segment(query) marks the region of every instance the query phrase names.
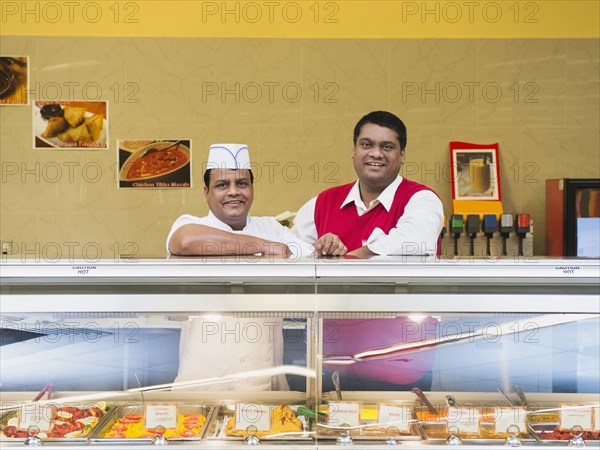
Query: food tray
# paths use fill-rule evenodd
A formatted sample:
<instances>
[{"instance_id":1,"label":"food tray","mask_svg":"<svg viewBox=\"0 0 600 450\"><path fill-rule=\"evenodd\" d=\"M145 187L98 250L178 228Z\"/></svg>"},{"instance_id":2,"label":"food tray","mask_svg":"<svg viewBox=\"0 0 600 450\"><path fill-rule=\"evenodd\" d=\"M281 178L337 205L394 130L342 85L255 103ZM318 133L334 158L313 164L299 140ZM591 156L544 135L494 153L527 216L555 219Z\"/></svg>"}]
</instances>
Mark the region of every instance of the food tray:
<instances>
[{"instance_id":1,"label":"food tray","mask_svg":"<svg viewBox=\"0 0 600 450\"><path fill-rule=\"evenodd\" d=\"M481 433L458 433L457 435L463 442L477 444L487 444L502 445L508 436L508 433L497 433L495 430L495 424L491 422L481 422L480 427ZM428 443L437 444L445 442L450 435L447 430L445 422L420 422L419 426L425 439ZM530 444L535 442L535 438L528 432L520 432L519 436L522 442Z\"/></svg>"},{"instance_id":2,"label":"food tray","mask_svg":"<svg viewBox=\"0 0 600 450\"><path fill-rule=\"evenodd\" d=\"M528 419L530 428L530 433L535 435L546 445L557 444L566 445L572 437L569 430L559 430L560 420L559 406L555 405L544 405L545 409L541 409L528 415ZM581 435L587 444L600 445L600 431L593 432L586 431Z\"/></svg>"},{"instance_id":3,"label":"food tray","mask_svg":"<svg viewBox=\"0 0 600 450\"><path fill-rule=\"evenodd\" d=\"M558 430L559 422L545 422L531 423L531 432L535 433L544 444L558 443L567 444L571 438L570 430ZM593 443L595 445L600 445L600 434L599 430L594 432L583 432L582 436L587 444Z\"/></svg>"},{"instance_id":4,"label":"food tray","mask_svg":"<svg viewBox=\"0 0 600 450\"><path fill-rule=\"evenodd\" d=\"M361 428L350 428L350 435L353 440L375 440L380 441L389 439L391 437L398 441L417 441L422 439L416 420L410 427L408 432L401 432L393 429L393 425L381 424L377 424L377 411L378 407L375 405L365 405L361 407ZM317 439L337 439L343 432L348 430L348 428L330 426L325 423L319 423L317 426Z\"/></svg>"},{"instance_id":5,"label":"food tray","mask_svg":"<svg viewBox=\"0 0 600 450\"><path fill-rule=\"evenodd\" d=\"M111 415L100 426L95 429L90 437L90 442L108 444L138 443L147 444L151 442L154 436L149 432L147 437L107 437L115 425L121 424L119 419L132 414L142 416L141 423L143 424L143 416L144 408L142 403L136 404L119 405L114 408ZM206 418L201 430L194 435L189 437L177 436L169 437L169 429L165 436L168 441L182 442L191 441L197 441L203 439L211 421L214 408L213 406L191 405L179 404L178 413L187 416L203 414Z\"/></svg>"},{"instance_id":6,"label":"food tray","mask_svg":"<svg viewBox=\"0 0 600 450\"><path fill-rule=\"evenodd\" d=\"M246 436L231 436L226 434L226 429L228 421L235 417L235 404L226 404L221 406L215 414L215 418L211 423L207 432L206 439L211 440L240 441L244 440ZM288 432L286 434L275 432L262 436L258 435L259 439L277 442L282 441L311 441L314 434L310 432L310 422L303 416L296 416L302 424L302 430L296 433ZM300 405L287 405L295 414ZM272 407L277 408L280 404L273 404Z\"/></svg>"},{"instance_id":7,"label":"food tray","mask_svg":"<svg viewBox=\"0 0 600 450\"><path fill-rule=\"evenodd\" d=\"M496 413L492 410L487 414L480 416L479 421L479 433L457 433L456 435L465 442L476 444L491 444L502 445L509 436L509 432L496 432L494 418ZM419 426L426 441L430 443L443 443L450 435L447 429L447 422L446 411L442 411L434 420L419 420ZM518 435L523 443L532 443L536 440L531 433L526 429L519 431ZM426 412L422 411L417 414L418 418L433 416Z\"/></svg>"},{"instance_id":8,"label":"food tray","mask_svg":"<svg viewBox=\"0 0 600 450\"><path fill-rule=\"evenodd\" d=\"M114 408L106 405L101 405L105 408L103 413L95 423L91 424L89 428L77 436L51 437L40 436L43 442L78 443L85 443L94 431L104 423L112 413ZM20 411L16 410L3 414L0 419L0 429L4 430L8 426L11 419L19 417ZM0 442L24 443L27 438L25 437L8 437L1 433L0 434ZM89 407L81 408L71 404L54 403L53 401L52 405L59 409L67 407L74 407L80 410L89 409L95 405L90 404ZM62 420L69 422L68 418Z\"/></svg>"}]
</instances>

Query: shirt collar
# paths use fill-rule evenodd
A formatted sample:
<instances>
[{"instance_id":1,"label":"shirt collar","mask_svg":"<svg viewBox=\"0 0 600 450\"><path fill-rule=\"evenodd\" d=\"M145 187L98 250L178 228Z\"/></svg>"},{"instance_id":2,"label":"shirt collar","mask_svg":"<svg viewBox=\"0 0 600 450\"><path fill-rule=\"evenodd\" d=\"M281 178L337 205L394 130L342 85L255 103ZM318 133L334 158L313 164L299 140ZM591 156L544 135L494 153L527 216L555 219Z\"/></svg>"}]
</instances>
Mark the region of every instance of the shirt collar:
<instances>
[{"instance_id":1,"label":"shirt collar","mask_svg":"<svg viewBox=\"0 0 600 450\"><path fill-rule=\"evenodd\" d=\"M386 187L386 188L373 202L377 201L383 205L386 211L390 211L396 191L400 184L403 178L401 176L397 176L395 180ZM352 202L366 210L371 206L365 206L360 196L359 181L357 180L351 189L339 209Z\"/></svg>"},{"instance_id":2,"label":"shirt collar","mask_svg":"<svg viewBox=\"0 0 600 450\"><path fill-rule=\"evenodd\" d=\"M211 224L213 224L215 228L218 228L222 230L227 231L235 232L229 225L223 222L219 219L209 210L208 216L208 220L209 220ZM246 229L250 224L252 221L251 216L248 214L245 227L242 231Z\"/></svg>"}]
</instances>

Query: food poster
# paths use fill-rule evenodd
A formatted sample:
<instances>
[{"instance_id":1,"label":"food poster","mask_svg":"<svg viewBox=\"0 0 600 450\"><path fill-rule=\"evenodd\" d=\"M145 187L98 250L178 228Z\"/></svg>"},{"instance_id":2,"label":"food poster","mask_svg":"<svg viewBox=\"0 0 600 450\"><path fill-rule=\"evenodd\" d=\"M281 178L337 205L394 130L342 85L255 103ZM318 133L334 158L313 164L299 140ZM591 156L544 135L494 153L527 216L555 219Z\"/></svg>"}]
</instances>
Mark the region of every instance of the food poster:
<instances>
[{"instance_id":1,"label":"food poster","mask_svg":"<svg viewBox=\"0 0 600 450\"><path fill-rule=\"evenodd\" d=\"M30 78L29 73L29 60L28 56L0 56L0 105L29 105L29 82Z\"/></svg>"},{"instance_id":2,"label":"food poster","mask_svg":"<svg viewBox=\"0 0 600 450\"><path fill-rule=\"evenodd\" d=\"M108 149L108 103L104 101L87 102L83 101L35 101L33 108L33 120L34 148L39 149Z\"/></svg>"},{"instance_id":3,"label":"food poster","mask_svg":"<svg viewBox=\"0 0 600 450\"><path fill-rule=\"evenodd\" d=\"M191 140L187 139L154 140L146 139L117 140L119 167L118 182L120 188L191 188Z\"/></svg>"},{"instance_id":4,"label":"food poster","mask_svg":"<svg viewBox=\"0 0 600 450\"><path fill-rule=\"evenodd\" d=\"M452 167L456 173L453 175L455 199L463 200L467 199L471 200L475 199L484 200L499 200L499 177L496 153L493 148L489 150L456 150L453 154Z\"/></svg>"}]
</instances>

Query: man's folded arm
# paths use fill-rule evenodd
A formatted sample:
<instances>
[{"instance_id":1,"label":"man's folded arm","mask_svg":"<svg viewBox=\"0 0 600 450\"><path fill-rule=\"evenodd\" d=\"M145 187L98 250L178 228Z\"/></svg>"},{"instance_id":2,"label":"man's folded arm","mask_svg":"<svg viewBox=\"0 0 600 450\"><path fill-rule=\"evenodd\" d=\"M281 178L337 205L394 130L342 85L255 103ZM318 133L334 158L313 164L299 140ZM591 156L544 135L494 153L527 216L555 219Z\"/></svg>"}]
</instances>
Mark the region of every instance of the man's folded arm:
<instances>
[{"instance_id":1,"label":"man's folded arm","mask_svg":"<svg viewBox=\"0 0 600 450\"><path fill-rule=\"evenodd\" d=\"M246 255L260 254L271 255L291 256L291 252L285 244L266 240L258 237L234 233L203 225L195 224L188 224L182 226L174 232L169 241L170 254L183 256Z\"/></svg>"},{"instance_id":2,"label":"man's folded arm","mask_svg":"<svg viewBox=\"0 0 600 450\"><path fill-rule=\"evenodd\" d=\"M437 241L443 225L443 206L440 200L432 191L422 191L415 194L407 204L403 215L398 221L397 225L387 235L380 229L375 229L368 240L367 247L373 253L381 255L436 255Z\"/></svg>"}]
</instances>

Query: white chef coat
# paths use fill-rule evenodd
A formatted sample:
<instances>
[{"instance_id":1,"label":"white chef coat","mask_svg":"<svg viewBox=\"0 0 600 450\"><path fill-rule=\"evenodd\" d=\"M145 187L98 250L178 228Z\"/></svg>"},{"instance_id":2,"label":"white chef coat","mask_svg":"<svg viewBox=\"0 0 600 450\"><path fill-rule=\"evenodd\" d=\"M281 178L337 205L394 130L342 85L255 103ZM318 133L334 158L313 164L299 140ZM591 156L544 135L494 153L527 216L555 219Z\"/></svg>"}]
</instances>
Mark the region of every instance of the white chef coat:
<instances>
[{"instance_id":1,"label":"white chef coat","mask_svg":"<svg viewBox=\"0 0 600 450\"><path fill-rule=\"evenodd\" d=\"M283 364L283 318L243 318L224 316L216 321L196 316L182 324L180 342L180 360L179 371L175 382L226 376L230 374L279 366ZM237 232L211 214L201 218L185 214L176 220L171 229L166 242L168 254L170 238L179 227L189 224L196 224L208 226L234 233L255 236L272 241L286 243L295 257L312 254L313 247L299 239L288 229L270 217L248 217L246 228ZM243 391L274 390L289 390L285 375L274 377L258 377L227 383L192 387L193 390Z\"/></svg>"},{"instance_id":2,"label":"white chef coat","mask_svg":"<svg viewBox=\"0 0 600 450\"><path fill-rule=\"evenodd\" d=\"M217 320L212 320L202 317L191 317L189 321L183 323L181 331L179 356L180 360L178 375L175 382L226 376L235 373L275 367L283 364L283 352L284 348L282 331L283 318L240 318L232 316L225 316ZM289 390L285 376L281 375L276 377L257 377L231 382L185 388L192 390L223 391L256 391Z\"/></svg>"},{"instance_id":3,"label":"white chef coat","mask_svg":"<svg viewBox=\"0 0 600 450\"><path fill-rule=\"evenodd\" d=\"M287 228L282 225L272 217L252 217L248 214L246 226L241 230L234 230L228 225L221 221L210 211L208 216L200 217L185 215L180 216L174 223L167 238L166 245L167 254L170 255L169 246L169 241L176 230L185 225L194 224L208 226L232 233L258 237L266 240L283 243L287 244L291 251L293 259L298 259L303 257L307 257L313 254L314 248L309 244L301 240Z\"/></svg>"},{"instance_id":4,"label":"white chef coat","mask_svg":"<svg viewBox=\"0 0 600 450\"><path fill-rule=\"evenodd\" d=\"M396 225L387 235L379 228L375 228L367 240L363 242L372 252L381 255L435 255L439 236L443 226L443 206L436 194L428 190L423 190L412 195ZM380 203L389 212L393 202L395 194L403 179L399 175L381 194L366 207L360 196L359 181L354 184L344 202L340 205L340 209L350 202L354 202L359 216L363 215ZM295 218L293 230L299 238L307 242L315 242L318 238L314 217L317 197L314 197L301 207Z\"/></svg>"}]
</instances>

